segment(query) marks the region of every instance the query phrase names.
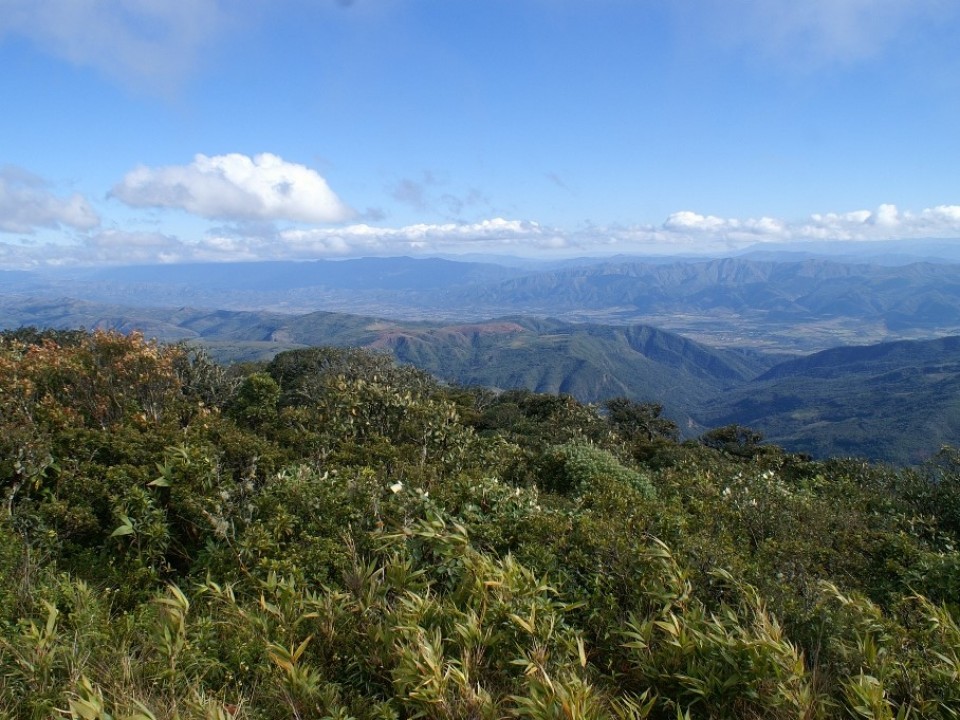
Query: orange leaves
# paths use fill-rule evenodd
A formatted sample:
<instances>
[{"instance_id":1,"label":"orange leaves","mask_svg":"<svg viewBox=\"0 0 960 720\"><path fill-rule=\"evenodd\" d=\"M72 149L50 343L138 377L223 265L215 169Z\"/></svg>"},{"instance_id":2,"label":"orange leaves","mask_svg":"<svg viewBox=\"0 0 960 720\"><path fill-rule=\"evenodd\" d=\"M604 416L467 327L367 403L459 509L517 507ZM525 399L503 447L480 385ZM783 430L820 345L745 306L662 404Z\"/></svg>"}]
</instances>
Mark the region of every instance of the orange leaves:
<instances>
[{"instance_id":1,"label":"orange leaves","mask_svg":"<svg viewBox=\"0 0 960 720\"><path fill-rule=\"evenodd\" d=\"M97 330L79 339L62 345L47 337L32 345L8 338L0 347L0 406L16 401L22 413L59 427L79 423L105 429L132 416L142 416L156 423L180 396L180 385L173 365L182 350L145 340L140 332L126 335L110 331Z\"/></svg>"}]
</instances>

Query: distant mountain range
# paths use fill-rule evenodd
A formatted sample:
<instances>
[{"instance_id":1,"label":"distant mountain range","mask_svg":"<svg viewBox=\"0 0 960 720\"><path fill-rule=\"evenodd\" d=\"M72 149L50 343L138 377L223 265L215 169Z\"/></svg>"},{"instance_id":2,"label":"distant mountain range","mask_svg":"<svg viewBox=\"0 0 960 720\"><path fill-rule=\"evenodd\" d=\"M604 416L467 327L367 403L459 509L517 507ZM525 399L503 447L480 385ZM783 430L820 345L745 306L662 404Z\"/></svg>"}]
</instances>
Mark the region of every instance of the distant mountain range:
<instances>
[{"instance_id":1,"label":"distant mountain range","mask_svg":"<svg viewBox=\"0 0 960 720\"><path fill-rule=\"evenodd\" d=\"M0 272L0 326L136 328L158 339L200 341L223 360L258 360L287 348L326 344L379 348L451 382L569 393L591 402L619 395L661 403L689 434L729 423L747 424L787 447L819 456L851 454L909 464L930 456L943 443L960 443L960 348L960 263L897 261L908 248L891 245L883 259L870 263L760 248L750 257L721 259L595 258L544 263L508 259L486 262L447 259L377 258L339 261L235 263Z\"/></svg>"},{"instance_id":2,"label":"distant mountain range","mask_svg":"<svg viewBox=\"0 0 960 720\"><path fill-rule=\"evenodd\" d=\"M301 314L321 310L391 318L470 322L496 317L520 315L580 322L623 325L645 324L672 331L714 346L799 354L846 344L865 344L894 339L923 339L960 333L960 264L919 262L899 265L857 263L818 258L780 260L735 258L687 260L587 259L542 265L464 262L443 259L371 258L339 261L235 263L79 269L30 273L0 272L0 292L7 297L64 297L125 306L179 306Z\"/></svg>"}]
</instances>

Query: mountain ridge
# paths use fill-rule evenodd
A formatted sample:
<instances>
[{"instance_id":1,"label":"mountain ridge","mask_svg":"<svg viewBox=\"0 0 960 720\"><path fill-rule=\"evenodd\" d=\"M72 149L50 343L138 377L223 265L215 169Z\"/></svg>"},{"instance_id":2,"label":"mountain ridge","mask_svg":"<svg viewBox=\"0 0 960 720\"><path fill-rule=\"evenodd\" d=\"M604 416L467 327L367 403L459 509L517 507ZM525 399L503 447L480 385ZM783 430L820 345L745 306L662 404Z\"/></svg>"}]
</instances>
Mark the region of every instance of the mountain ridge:
<instances>
[{"instance_id":1,"label":"mountain ridge","mask_svg":"<svg viewBox=\"0 0 960 720\"><path fill-rule=\"evenodd\" d=\"M572 394L595 402L617 395L659 403L690 434L725 423L749 424L786 447L817 455L854 453L898 463L914 463L936 451L936 442L954 442L960 427L955 424L960 325L960 265L917 262L895 267L808 257L789 262L740 258L643 261L621 258L508 268L496 264L384 258L317 263L249 263L220 266L217 285L170 285L150 267L89 270L55 276L24 272L0 274L0 326L103 327L127 332L136 329L161 340L203 343L219 358L253 362L287 349L324 343L381 349L451 382ZM271 290L294 265L304 283L315 282L319 273L338 274L339 289L305 286L278 293ZM121 302L134 286L139 307ZM210 265L194 265L192 271L203 278ZM185 279L172 266L165 277ZM432 285L424 290L422 279L433 272ZM249 279L261 271L260 289Z\"/></svg>"},{"instance_id":2,"label":"mountain ridge","mask_svg":"<svg viewBox=\"0 0 960 720\"><path fill-rule=\"evenodd\" d=\"M649 324L715 346L755 348L804 354L842 344L866 344L893 339L919 339L960 333L960 264L917 262L894 266L820 258L761 260L740 258L688 259L605 258L522 266L403 257L329 261L224 263L72 269L0 276L0 284L7 296L63 296L124 306L181 306L301 314L321 310L385 317L466 322L519 314L605 324Z\"/></svg>"}]
</instances>

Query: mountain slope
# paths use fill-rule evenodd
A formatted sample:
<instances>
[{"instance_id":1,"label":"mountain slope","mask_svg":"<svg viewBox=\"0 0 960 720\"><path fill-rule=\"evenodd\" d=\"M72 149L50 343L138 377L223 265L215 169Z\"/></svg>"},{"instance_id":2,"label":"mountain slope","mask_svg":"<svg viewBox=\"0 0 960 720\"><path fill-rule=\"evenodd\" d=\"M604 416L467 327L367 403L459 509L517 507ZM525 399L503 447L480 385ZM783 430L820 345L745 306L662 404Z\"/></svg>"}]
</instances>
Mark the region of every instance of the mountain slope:
<instances>
[{"instance_id":1,"label":"mountain slope","mask_svg":"<svg viewBox=\"0 0 960 720\"><path fill-rule=\"evenodd\" d=\"M389 348L400 361L410 362L445 379L468 385L481 385L499 388L524 387L543 392L568 393L582 400L595 401L621 395L662 403L673 416L686 418L685 408L714 394L719 388L751 378L762 365L755 357L711 349L671 333L644 326L620 327L572 324L553 320L532 320L528 318L505 318L491 322L426 328L399 328L385 333L372 346Z\"/></svg>"},{"instance_id":2,"label":"mountain slope","mask_svg":"<svg viewBox=\"0 0 960 720\"><path fill-rule=\"evenodd\" d=\"M960 336L927 341L905 341L861 347L836 348L777 365L754 380L726 392L709 407L695 414L704 425L744 424L765 432L767 439L785 447L817 456L853 455L903 464L917 463L931 456L943 445L960 443Z\"/></svg>"},{"instance_id":3,"label":"mountain slope","mask_svg":"<svg viewBox=\"0 0 960 720\"><path fill-rule=\"evenodd\" d=\"M207 346L215 357L226 360L266 360L281 350L314 345L356 346L384 350L443 379L468 385L569 393L584 401L598 401L621 395L643 402L658 401L687 432L734 423L761 429L772 442L819 457L852 455L904 464L920 462L934 454L943 443L960 444L960 337L835 348L777 364L767 355L711 348L673 333L642 325L601 325L512 316L470 323L406 322L327 312L292 315L264 312L213 311L193 309L135 309L66 300L17 300L0 298L0 326L99 327L128 331L134 329L167 341L184 339Z\"/></svg>"},{"instance_id":4,"label":"mountain slope","mask_svg":"<svg viewBox=\"0 0 960 720\"><path fill-rule=\"evenodd\" d=\"M489 286L475 299L500 304L545 304L557 310L571 308L631 307L641 312L698 312L717 310L764 312L800 317L822 317L839 315L913 317L928 304L931 310L916 317L921 322L957 321L958 313L947 319L946 309L960 309L960 266L917 262L903 267L848 264L813 259L795 262L769 262L729 259L663 264L637 263L610 263L523 276Z\"/></svg>"},{"instance_id":5,"label":"mountain slope","mask_svg":"<svg viewBox=\"0 0 960 720\"><path fill-rule=\"evenodd\" d=\"M667 263L617 262L536 273L454 293L453 304L472 302L475 306L545 314L571 319L652 324L715 345L730 347L752 346L789 351L809 352L840 344L860 344L894 338L910 339L960 333L960 265L917 263L895 267L834 262L820 259L782 262L723 259Z\"/></svg>"},{"instance_id":6,"label":"mountain slope","mask_svg":"<svg viewBox=\"0 0 960 720\"><path fill-rule=\"evenodd\" d=\"M586 259L558 264L511 266L494 263L400 257L332 261L235 263L77 269L0 275L0 292L74 298L127 306L158 306L186 305L219 309L305 313L321 310L392 318L471 322L492 317L522 314L601 324L652 325L714 346L754 348L804 354L838 345L864 344L893 339L922 339L960 333L960 264L916 262L894 266L823 259L757 260L741 258L686 260Z\"/></svg>"},{"instance_id":7,"label":"mountain slope","mask_svg":"<svg viewBox=\"0 0 960 720\"><path fill-rule=\"evenodd\" d=\"M65 300L8 302L0 302L0 323L8 327L31 324L46 327L98 327L128 331L135 328L165 341L186 340L207 345L220 359L265 359L286 348L322 345L357 346L384 350L445 380L470 385L568 393L583 401L594 402L620 395L661 403L678 421L688 422L688 409L708 399L723 387L739 384L769 368L773 362L756 353L714 349L672 333L645 326L613 326L569 323L558 320L512 317L473 323L403 322L330 312L290 315L263 312L211 311L192 309L134 309Z\"/></svg>"}]
</instances>

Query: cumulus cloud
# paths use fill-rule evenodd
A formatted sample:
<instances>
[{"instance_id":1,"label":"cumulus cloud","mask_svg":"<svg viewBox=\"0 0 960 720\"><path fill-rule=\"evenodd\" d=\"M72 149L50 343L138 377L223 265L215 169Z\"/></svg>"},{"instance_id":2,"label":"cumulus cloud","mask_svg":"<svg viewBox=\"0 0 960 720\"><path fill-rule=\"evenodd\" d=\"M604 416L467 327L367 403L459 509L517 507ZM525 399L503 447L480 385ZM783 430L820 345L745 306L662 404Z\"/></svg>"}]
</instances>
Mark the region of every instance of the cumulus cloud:
<instances>
[{"instance_id":1,"label":"cumulus cloud","mask_svg":"<svg viewBox=\"0 0 960 720\"><path fill-rule=\"evenodd\" d=\"M361 223L335 228L291 228L260 236L214 233L188 248L197 259L298 259L412 254L417 255L496 252L515 255L638 254L721 254L765 243L797 243L826 240L863 242L917 238L960 238L960 206L939 206L914 213L886 204L873 211L859 210L841 213L821 213L794 222L770 217L748 218L723 218L687 210L673 213L661 225L602 226L562 229L523 220L496 218L475 222L423 223L397 227L382 227Z\"/></svg>"},{"instance_id":2,"label":"cumulus cloud","mask_svg":"<svg viewBox=\"0 0 960 720\"><path fill-rule=\"evenodd\" d=\"M874 210L816 213L796 221L769 217L749 218L718 217L686 210L673 213L660 225L642 225L590 228L562 234L569 248L577 248L587 252L671 254L675 253L720 254L763 244L789 243L793 247L801 247L806 242L862 243L904 240L956 240L960 249L960 205L942 205L915 212L900 209L892 204L883 204Z\"/></svg>"},{"instance_id":3,"label":"cumulus cloud","mask_svg":"<svg viewBox=\"0 0 960 720\"><path fill-rule=\"evenodd\" d=\"M78 230L90 230L100 223L98 215L82 195L74 194L67 197L58 197L50 191L48 184L41 179L19 168L6 167L0 169L0 232L30 234L41 228L59 228L66 227Z\"/></svg>"},{"instance_id":4,"label":"cumulus cloud","mask_svg":"<svg viewBox=\"0 0 960 720\"><path fill-rule=\"evenodd\" d=\"M691 211L680 211L670 215L664 223L664 228L669 230L688 231L716 231L722 228L729 222L714 216L704 216Z\"/></svg>"},{"instance_id":5,"label":"cumulus cloud","mask_svg":"<svg viewBox=\"0 0 960 720\"><path fill-rule=\"evenodd\" d=\"M73 0L0 0L0 35L15 34L28 38L46 52L73 63L93 68L142 88L168 90L173 88L192 67L202 47L211 42L228 22L218 0L97 0L93 2Z\"/></svg>"},{"instance_id":6,"label":"cumulus cloud","mask_svg":"<svg viewBox=\"0 0 960 720\"><path fill-rule=\"evenodd\" d=\"M692 211L680 211L670 215L663 224L662 229L666 235L662 233L654 237L676 241L704 239L710 238L726 247L734 247L759 241L784 240L789 233L786 224L780 220L768 217L742 219L734 218L725 218L709 215L705 216Z\"/></svg>"},{"instance_id":7,"label":"cumulus cloud","mask_svg":"<svg viewBox=\"0 0 960 720\"><path fill-rule=\"evenodd\" d=\"M287 162L274 154L264 153L251 157L240 154L213 156L198 154L190 165L153 168L141 166L129 172L113 190L112 195L127 204L136 207L176 208L206 218L231 220L284 221L312 223L342 222L354 214L329 187L324 178L306 166Z\"/></svg>"}]
</instances>

